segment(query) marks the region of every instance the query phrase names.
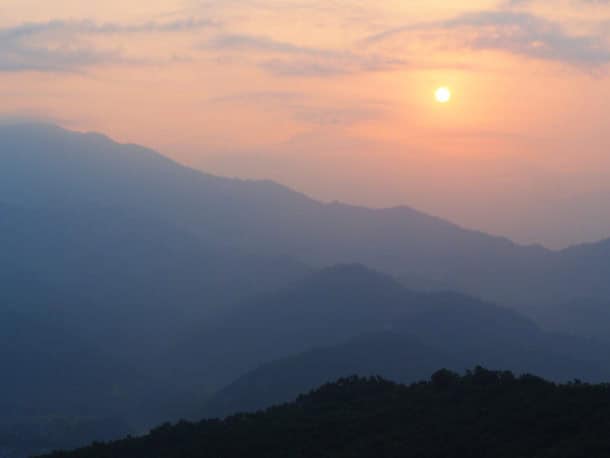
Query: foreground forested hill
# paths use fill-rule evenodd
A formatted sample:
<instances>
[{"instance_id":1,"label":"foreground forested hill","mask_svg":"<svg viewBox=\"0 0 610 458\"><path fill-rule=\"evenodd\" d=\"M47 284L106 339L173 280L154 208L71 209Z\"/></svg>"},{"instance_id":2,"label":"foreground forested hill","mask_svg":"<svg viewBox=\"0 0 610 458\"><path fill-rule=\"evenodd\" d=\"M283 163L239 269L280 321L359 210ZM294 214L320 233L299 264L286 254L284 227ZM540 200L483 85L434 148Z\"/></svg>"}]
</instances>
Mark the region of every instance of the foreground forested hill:
<instances>
[{"instance_id":1,"label":"foreground forested hill","mask_svg":"<svg viewBox=\"0 0 610 458\"><path fill-rule=\"evenodd\" d=\"M518 377L509 372L494 372L478 368L463 376L444 370L434 374L430 381L407 386L396 384L377 378L350 378L326 385L292 403L259 413L238 415L225 419L161 426L145 437L128 439L106 445L100 444L70 453L55 453L52 458L82 458L259 457L388 457L449 458L490 457L499 458L532 457L610 457L610 386L575 383L557 385L529 375Z\"/></svg>"}]
</instances>

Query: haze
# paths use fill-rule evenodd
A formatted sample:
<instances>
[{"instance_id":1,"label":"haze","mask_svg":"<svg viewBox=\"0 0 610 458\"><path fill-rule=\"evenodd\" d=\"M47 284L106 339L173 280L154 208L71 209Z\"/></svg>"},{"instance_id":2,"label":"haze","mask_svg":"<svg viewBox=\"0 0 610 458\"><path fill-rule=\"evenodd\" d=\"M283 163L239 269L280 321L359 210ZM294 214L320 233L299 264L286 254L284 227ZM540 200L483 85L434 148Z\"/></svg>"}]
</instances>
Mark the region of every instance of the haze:
<instances>
[{"instance_id":1,"label":"haze","mask_svg":"<svg viewBox=\"0 0 610 458\"><path fill-rule=\"evenodd\" d=\"M149 0L90 2L74 1L4 0L0 6L0 114L6 119L44 119L76 131L101 131L120 141L147 145L182 163L219 175L273 179L317 198L379 207L407 205L469 227L511 237L515 241L560 247L610 236L610 128L610 40L610 2L601 0L520 1L450 1L296 0ZM436 104L433 91L440 86L450 87L453 97L449 104Z\"/></svg>"}]
</instances>

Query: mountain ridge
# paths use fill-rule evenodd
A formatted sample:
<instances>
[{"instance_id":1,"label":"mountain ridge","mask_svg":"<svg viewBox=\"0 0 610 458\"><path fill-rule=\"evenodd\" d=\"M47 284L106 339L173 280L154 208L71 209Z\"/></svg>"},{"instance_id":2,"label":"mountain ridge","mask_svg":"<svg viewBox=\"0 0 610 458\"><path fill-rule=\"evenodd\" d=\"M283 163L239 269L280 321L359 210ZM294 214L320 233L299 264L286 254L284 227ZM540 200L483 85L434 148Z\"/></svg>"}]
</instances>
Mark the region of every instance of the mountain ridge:
<instances>
[{"instance_id":1,"label":"mountain ridge","mask_svg":"<svg viewBox=\"0 0 610 458\"><path fill-rule=\"evenodd\" d=\"M170 359L183 368L189 368L188 376L213 386L225 385L263 364L303 353L314 347L335 348L358 336L381 332L390 332L411 337L454 360L467 362L467 366L480 364L522 371L537 370L545 376L560 380L576 377L598 381L610 374L606 346L598 342L546 332L531 320L510 309L452 292L436 292L424 293L410 291L390 277L358 265L349 264L324 269L278 291L262 294L231 309L216 322L204 327L179 345ZM196 361L207 361L206 366L196 367ZM172 372L180 374L177 366Z\"/></svg>"},{"instance_id":2,"label":"mountain ridge","mask_svg":"<svg viewBox=\"0 0 610 458\"><path fill-rule=\"evenodd\" d=\"M266 179L261 180L225 177L208 173L182 164L152 149L133 143L121 143L117 142L107 135L92 131L82 132L67 130L57 125L42 123L0 123L0 130L9 128L25 132L20 134L21 138L32 137L32 131L40 133L49 133L62 138L67 135L73 140L80 139L93 139L97 142L102 142L110 151L117 147L127 148L129 153L137 153L153 159L158 162L183 171L188 171L194 175L223 184L231 183L240 186L253 185L281 191L294 197L299 196L301 200L325 207L334 207L379 213L394 214L423 217L445 225L453 229L485 236L497 241L501 240L508 245L526 248L533 247L538 247L548 251L554 251L537 244L527 245L519 244L504 236L493 235L474 229L464 227L440 217L423 212L407 205L401 205L389 207L374 208L350 204L338 201L328 202L319 201L287 186L272 180ZM123 156L127 158L128 154Z\"/></svg>"},{"instance_id":3,"label":"mountain ridge","mask_svg":"<svg viewBox=\"0 0 610 458\"><path fill-rule=\"evenodd\" d=\"M252 255L292 257L316 269L339 263L358 262L395 276L413 289L448 289L462 292L528 312L530 306L550 306L587 297L597 300L610 298L610 263L605 255L610 241L577 246L561 251L552 251L538 245L519 245L508 239L471 230L405 206L382 209L372 209L340 203L322 203L274 182L219 177L186 167L152 150L132 145L121 145L102 135L68 132L58 127L35 128L27 125L17 128L0 125L0 166L4 175L0 183L0 200L12 205L48 207L72 205L77 210L86 204L139 213L173 224L198 238L203 244ZM54 158L50 166L44 162L41 157Z\"/></svg>"}]
</instances>

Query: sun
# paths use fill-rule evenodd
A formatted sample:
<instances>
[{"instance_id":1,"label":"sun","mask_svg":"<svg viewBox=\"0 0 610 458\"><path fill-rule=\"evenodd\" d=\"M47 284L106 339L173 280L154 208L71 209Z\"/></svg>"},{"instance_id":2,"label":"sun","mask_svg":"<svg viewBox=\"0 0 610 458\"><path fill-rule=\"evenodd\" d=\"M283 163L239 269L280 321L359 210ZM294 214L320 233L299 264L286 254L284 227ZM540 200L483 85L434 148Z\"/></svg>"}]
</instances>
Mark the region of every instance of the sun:
<instances>
[{"instance_id":1,"label":"sun","mask_svg":"<svg viewBox=\"0 0 610 458\"><path fill-rule=\"evenodd\" d=\"M450 101L452 95L450 90L448 87L442 86L444 87L439 87L435 92L435 98L437 102L442 103L446 103Z\"/></svg>"}]
</instances>

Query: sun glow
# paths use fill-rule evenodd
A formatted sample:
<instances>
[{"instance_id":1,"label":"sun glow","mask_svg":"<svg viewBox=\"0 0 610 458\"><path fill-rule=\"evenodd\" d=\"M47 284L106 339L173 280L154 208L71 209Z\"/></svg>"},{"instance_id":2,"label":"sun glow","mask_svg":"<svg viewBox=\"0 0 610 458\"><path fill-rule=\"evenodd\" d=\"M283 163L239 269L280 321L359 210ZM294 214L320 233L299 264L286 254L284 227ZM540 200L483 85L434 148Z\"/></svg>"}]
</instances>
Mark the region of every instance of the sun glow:
<instances>
[{"instance_id":1,"label":"sun glow","mask_svg":"<svg viewBox=\"0 0 610 458\"><path fill-rule=\"evenodd\" d=\"M442 103L446 103L450 101L451 99L451 92L449 88L445 87L439 87L435 92L435 98L437 102Z\"/></svg>"}]
</instances>

